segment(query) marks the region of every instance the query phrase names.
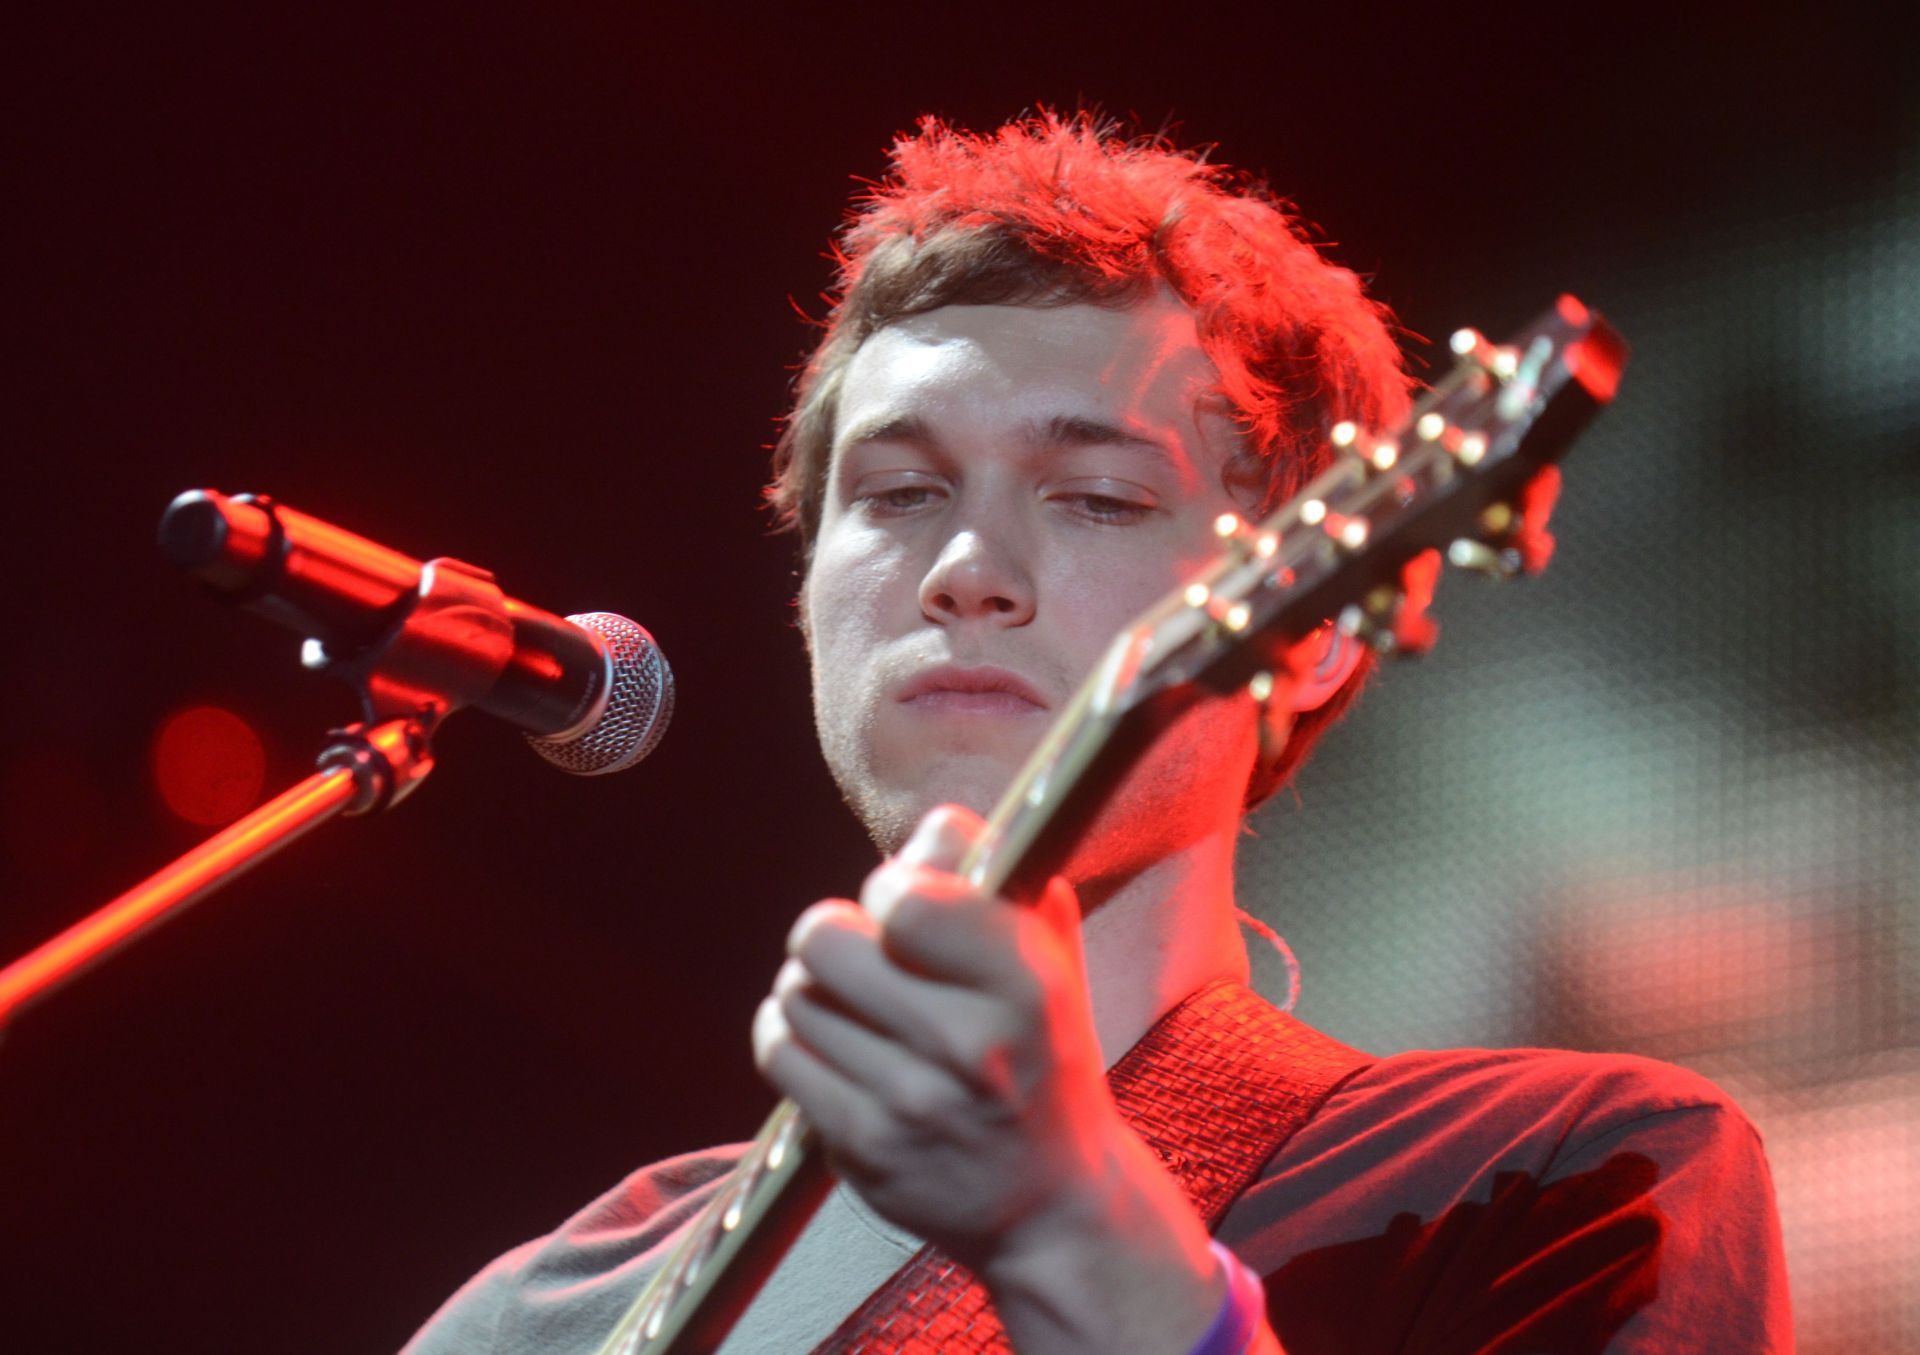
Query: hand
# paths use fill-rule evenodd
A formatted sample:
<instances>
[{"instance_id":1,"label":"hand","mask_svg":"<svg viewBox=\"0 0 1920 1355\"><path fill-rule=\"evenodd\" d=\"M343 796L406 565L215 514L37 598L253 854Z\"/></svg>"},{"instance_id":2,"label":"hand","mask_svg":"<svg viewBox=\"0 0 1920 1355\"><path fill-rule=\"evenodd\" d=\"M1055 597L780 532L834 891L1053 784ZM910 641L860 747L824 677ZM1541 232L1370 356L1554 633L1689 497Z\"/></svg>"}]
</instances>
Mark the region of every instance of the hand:
<instances>
[{"instance_id":1,"label":"hand","mask_svg":"<svg viewBox=\"0 0 1920 1355\"><path fill-rule=\"evenodd\" d=\"M967 1265L985 1282L1018 1349L1185 1350L1205 1327L1223 1295L1200 1221L1148 1148L1122 1121L1107 1088L1086 985L1076 898L1065 882L1054 881L1036 907L1024 909L982 894L953 872L981 824L968 810L945 806L929 814L906 847L867 878L861 903L827 900L803 912L790 935L788 960L755 1018L755 1056L766 1077L798 1103L822 1138L836 1170L877 1211Z\"/></svg>"},{"instance_id":2,"label":"hand","mask_svg":"<svg viewBox=\"0 0 1920 1355\"><path fill-rule=\"evenodd\" d=\"M800 1105L825 1142L835 1167L880 1213L977 1269L1032 1222L1073 1205L1109 1151L1105 1140L1127 1132L1109 1095L1085 986L1076 897L1064 882L1054 881L1036 908L1020 908L978 893L952 872L979 829L979 819L960 807L933 810L901 853L868 876L860 905L828 900L803 912L789 936L789 958L755 1021L756 1055L764 1074Z\"/></svg>"}]
</instances>

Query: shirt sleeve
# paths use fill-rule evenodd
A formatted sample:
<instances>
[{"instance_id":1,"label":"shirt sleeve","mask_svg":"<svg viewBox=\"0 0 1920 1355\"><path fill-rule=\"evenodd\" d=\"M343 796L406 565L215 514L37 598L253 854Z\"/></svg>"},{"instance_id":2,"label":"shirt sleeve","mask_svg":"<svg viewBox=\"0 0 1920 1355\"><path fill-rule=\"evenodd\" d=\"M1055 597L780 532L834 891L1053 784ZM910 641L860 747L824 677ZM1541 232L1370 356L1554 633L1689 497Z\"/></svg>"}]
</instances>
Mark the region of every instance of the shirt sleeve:
<instances>
[{"instance_id":1,"label":"shirt sleeve","mask_svg":"<svg viewBox=\"0 0 1920 1355\"><path fill-rule=\"evenodd\" d=\"M1466 1349L1497 1351L1588 1349L1608 1355L1643 1355L1705 1345L1730 1352L1790 1352L1792 1339L1784 1256L1771 1179L1758 1133L1737 1107L1726 1101L1654 1113L1606 1131L1559 1156L1533 1200L1520 1188L1513 1203L1524 1212L1483 1308L1465 1314Z\"/></svg>"},{"instance_id":2,"label":"shirt sleeve","mask_svg":"<svg viewBox=\"0 0 1920 1355\"><path fill-rule=\"evenodd\" d=\"M677 1230L697 1213L744 1151L743 1144L665 1160L639 1171L579 1212L552 1234L517 1247L486 1266L453 1295L403 1349L402 1355L553 1355L558 1351L597 1351L660 1262Z\"/></svg>"}]
</instances>

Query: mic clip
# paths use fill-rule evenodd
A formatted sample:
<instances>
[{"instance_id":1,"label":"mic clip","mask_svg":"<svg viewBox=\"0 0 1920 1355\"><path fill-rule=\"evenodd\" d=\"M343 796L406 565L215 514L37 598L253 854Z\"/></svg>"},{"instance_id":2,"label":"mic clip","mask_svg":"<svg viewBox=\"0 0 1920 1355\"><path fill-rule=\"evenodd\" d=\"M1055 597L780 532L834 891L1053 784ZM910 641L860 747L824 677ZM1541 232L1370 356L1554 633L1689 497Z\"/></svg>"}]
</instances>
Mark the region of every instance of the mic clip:
<instances>
[{"instance_id":1,"label":"mic clip","mask_svg":"<svg viewBox=\"0 0 1920 1355\"><path fill-rule=\"evenodd\" d=\"M446 556L425 562L421 568L419 588L387 630L375 641L346 656L333 656L318 637L305 640L300 654L303 666L341 678L359 691L368 726L410 716L424 720L429 731L448 713L480 701L492 689L514 653L514 634L504 595L491 572Z\"/></svg>"}]
</instances>

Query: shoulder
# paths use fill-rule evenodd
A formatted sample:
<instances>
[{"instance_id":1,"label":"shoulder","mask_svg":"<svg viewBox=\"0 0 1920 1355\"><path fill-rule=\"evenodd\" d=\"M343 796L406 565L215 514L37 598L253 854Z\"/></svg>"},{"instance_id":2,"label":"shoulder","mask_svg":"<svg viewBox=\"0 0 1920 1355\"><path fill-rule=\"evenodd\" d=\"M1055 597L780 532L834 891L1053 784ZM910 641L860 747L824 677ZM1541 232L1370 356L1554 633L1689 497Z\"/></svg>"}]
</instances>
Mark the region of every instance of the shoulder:
<instances>
[{"instance_id":1,"label":"shoulder","mask_svg":"<svg viewBox=\"0 0 1920 1355\"><path fill-rule=\"evenodd\" d=\"M1539 1185L1581 1174L1627 1151L1644 1160L1658 1180L1703 1157L1740 1163L1745 1171L1759 1161L1759 1145L1751 1124L1728 1095L1705 1077L1669 1064L1637 1056L1534 1049L1417 1050L1381 1058L1345 1080L1310 1121L1282 1146L1228 1218L1235 1231L1263 1232L1282 1223L1298 1242L1378 1228L1400 1213L1432 1218L1464 1204L1487 1201L1499 1181L1526 1179ZM1647 1174L1636 1160L1633 1176Z\"/></svg>"},{"instance_id":2,"label":"shoulder","mask_svg":"<svg viewBox=\"0 0 1920 1355\"><path fill-rule=\"evenodd\" d=\"M1561 1051L1459 1049L1403 1053L1379 1060L1352 1076L1280 1151L1227 1217L1220 1236L1266 1276L1280 1336L1290 1351L1397 1349L1416 1324L1439 1322L1458 1332L1485 1332L1488 1346L1562 1350L1597 1333L1618 1334L1620 1350L1686 1349L1703 1329L1724 1336L1726 1349L1776 1350L1787 1332L1784 1272L1771 1186L1756 1132L1728 1094L1703 1076L1653 1059Z\"/></svg>"},{"instance_id":3,"label":"shoulder","mask_svg":"<svg viewBox=\"0 0 1920 1355\"><path fill-rule=\"evenodd\" d=\"M1675 1065L1636 1055L1527 1048L1502 1050L1468 1049L1410 1051L1378 1060L1347 1081L1328 1102L1322 1115L1350 1124L1378 1122L1384 1128L1473 1133L1493 1143L1506 1136L1555 1146L1557 1156L1645 1120L1669 1115L1716 1122L1728 1129L1752 1135L1752 1125L1730 1096L1707 1077Z\"/></svg>"}]
</instances>

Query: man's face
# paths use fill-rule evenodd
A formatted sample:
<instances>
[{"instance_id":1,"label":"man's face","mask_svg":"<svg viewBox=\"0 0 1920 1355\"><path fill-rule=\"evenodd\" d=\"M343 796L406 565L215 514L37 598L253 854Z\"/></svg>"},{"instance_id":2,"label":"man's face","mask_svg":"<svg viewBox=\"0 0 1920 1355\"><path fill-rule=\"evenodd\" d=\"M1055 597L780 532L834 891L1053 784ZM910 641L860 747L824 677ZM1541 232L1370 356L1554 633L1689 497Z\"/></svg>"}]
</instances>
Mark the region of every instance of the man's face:
<instances>
[{"instance_id":1,"label":"man's face","mask_svg":"<svg viewBox=\"0 0 1920 1355\"><path fill-rule=\"evenodd\" d=\"M821 522L801 600L813 671L816 720L825 756L844 794L884 850L895 850L921 815L938 803L958 802L985 814L1116 633L1215 554L1214 519L1240 507L1224 481L1239 435L1215 389L1218 373L1198 343L1192 313L1168 292L1130 308L950 306L885 327L863 343L843 378ZM1077 875L1117 873L1236 823L1257 741L1250 701L1212 702L1171 729L1096 827Z\"/></svg>"}]
</instances>

